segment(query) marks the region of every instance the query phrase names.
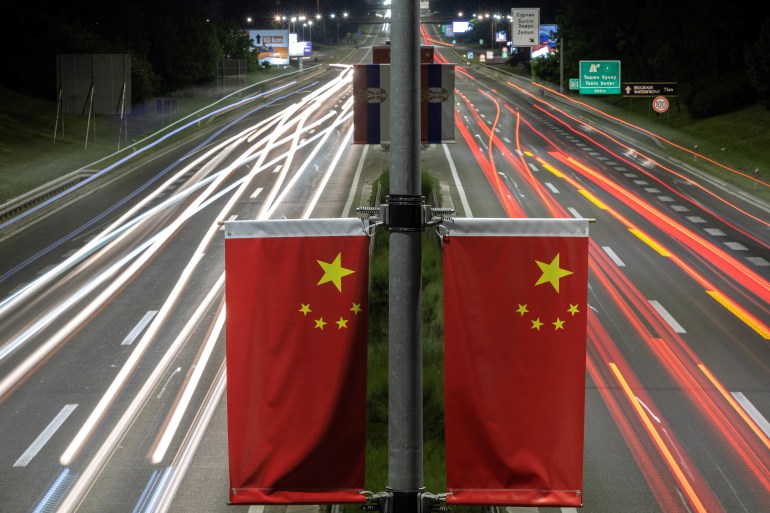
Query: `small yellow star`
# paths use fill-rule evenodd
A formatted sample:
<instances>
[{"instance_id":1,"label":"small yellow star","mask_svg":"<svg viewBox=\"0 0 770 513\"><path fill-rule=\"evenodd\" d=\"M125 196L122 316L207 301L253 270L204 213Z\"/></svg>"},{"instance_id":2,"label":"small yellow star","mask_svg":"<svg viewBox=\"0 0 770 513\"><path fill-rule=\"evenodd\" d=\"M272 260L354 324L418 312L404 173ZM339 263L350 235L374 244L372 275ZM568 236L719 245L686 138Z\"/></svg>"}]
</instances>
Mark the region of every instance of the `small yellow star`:
<instances>
[{"instance_id":1,"label":"small yellow star","mask_svg":"<svg viewBox=\"0 0 770 513\"><path fill-rule=\"evenodd\" d=\"M528 313L527 305L525 304L519 304L517 309L517 313L520 313L521 316L524 316L525 313Z\"/></svg>"},{"instance_id":2,"label":"small yellow star","mask_svg":"<svg viewBox=\"0 0 770 513\"><path fill-rule=\"evenodd\" d=\"M302 312L305 316L310 312L312 311L309 304L301 304L301 309L300 307L299 312Z\"/></svg>"},{"instance_id":3,"label":"small yellow star","mask_svg":"<svg viewBox=\"0 0 770 513\"><path fill-rule=\"evenodd\" d=\"M344 319L341 316L340 319L335 323L338 325L338 329L347 328L347 326L348 320Z\"/></svg>"},{"instance_id":4,"label":"small yellow star","mask_svg":"<svg viewBox=\"0 0 770 513\"><path fill-rule=\"evenodd\" d=\"M579 313L579 309L577 304L574 305L570 304L570 306L567 311L573 316L577 313Z\"/></svg>"},{"instance_id":5,"label":"small yellow star","mask_svg":"<svg viewBox=\"0 0 770 513\"><path fill-rule=\"evenodd\" d=\"M539 318L532 320L532 329L536 329L536 330L540 331L540 327L544 324L539 320Z\"/></svg>"},{"instance_id":6,"label":"small yellow star","mask_svg":"<svg viewBox=\"0 0 770 513\"><path fill-rule=\"evenodd\" d=\"M361 310L360 303L353 303L353 306L349 309L356 315L361 312Z\"/></svg>"},{"instance_id":7,"label":"small yellow star","mask_svg":"<svg viewBox=\"0 0 770 513\"><path fill-rule=\"evenodd\" d=\"M319 329L323 330L325 325L328 324L323 320L322 316L321 318L315 320L315 328L319 328Z\"/></svg>"},{"instance_id":8,"label":"small yellow star","mask_svg":"<svg viewBox=\"0 0 770 513\"><path fill-rule=\"evenodd\" d=\"M565 321L561 320L557 317L556 322L555 320L552 324L556 327L553 329L557 330L562 329L563 331L563 325Z\"/></svg>"}]
</instances>

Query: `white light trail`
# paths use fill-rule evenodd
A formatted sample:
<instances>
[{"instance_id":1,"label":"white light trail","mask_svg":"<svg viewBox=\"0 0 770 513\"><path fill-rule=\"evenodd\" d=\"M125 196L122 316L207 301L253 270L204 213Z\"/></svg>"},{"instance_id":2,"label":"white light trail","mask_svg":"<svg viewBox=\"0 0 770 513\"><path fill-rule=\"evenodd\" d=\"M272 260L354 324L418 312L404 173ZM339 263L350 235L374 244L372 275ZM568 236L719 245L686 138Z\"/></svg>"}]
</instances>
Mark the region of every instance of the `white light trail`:
<instances>
[{"instance_id":1,"label":"white light trail","mask_svg":"<svg viewBox=\"0 0 770 513\"><path fill-rule=\"evenodd\" d=\"M221 308L214 327L210 333L202 352L194 365L194 369L192 374L187 382L181 395L177 401L173 412L169 421L166 425L159 441L152 453L151 461L154 465L162 462L173 438L189 405L196 388L198 385L212 352L223 329L225 320L225 309Z\"/></svg>"}]
</instances>

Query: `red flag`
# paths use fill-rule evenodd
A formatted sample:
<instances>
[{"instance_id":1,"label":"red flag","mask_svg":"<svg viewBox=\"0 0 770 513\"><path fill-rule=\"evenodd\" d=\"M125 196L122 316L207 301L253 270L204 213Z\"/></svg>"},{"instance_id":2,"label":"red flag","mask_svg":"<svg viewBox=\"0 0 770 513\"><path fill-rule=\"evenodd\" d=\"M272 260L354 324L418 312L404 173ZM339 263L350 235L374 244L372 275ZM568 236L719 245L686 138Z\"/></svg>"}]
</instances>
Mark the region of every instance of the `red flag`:
<instances>
[{"instance_id":1,"label":"red flag","mask_svg":"<svg viewBox=\"0 0 770 513\"><path fill-rule=\"evenodd\" d=\"M444 239L445 381L446 455L448 504L475 504L521 506L581 506L585 391L588 220L566 219L457 219L445 223L449 235Z\"/></svg>"},{"instance_id":2,"label":"red flag","mask_svg":"<svg viewBox=\"0 0 770 513\"><path fill-rule=\"evenodd\" d=\"M226 346L230 503L235 504L276 504L363 503L366 397L368 258L368 239L361 219L318 219L306 220L236 221L225 223Z\"/></svg>"}]
</instances>

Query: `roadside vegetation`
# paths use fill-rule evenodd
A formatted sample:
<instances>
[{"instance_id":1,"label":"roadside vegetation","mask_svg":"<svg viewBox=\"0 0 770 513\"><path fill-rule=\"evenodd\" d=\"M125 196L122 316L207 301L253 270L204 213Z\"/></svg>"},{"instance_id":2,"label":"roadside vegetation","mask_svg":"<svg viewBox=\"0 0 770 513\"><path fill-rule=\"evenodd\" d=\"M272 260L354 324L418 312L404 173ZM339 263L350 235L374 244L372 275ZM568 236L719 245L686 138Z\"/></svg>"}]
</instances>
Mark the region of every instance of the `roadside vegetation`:
<instances>
[{"instance_id":1,"label":"roadside vegetation","mask_svg":"<svg viewBox=\"0 0 770 513\"><path fill-rule=\"evenodd\" d=\"M424 443L424 475L426 489L434 493L446 492L444 445L443 349L443 291L441 242L435 230L427 229L422 233L422 307ZM366 489L373 491L384 491L387 484L388 445L387 441L388 419L388 283L389 275L388 232L382 226L375 233L374 249L370 259L368 378ZM423 170L421 178L421 191L426 200L435 196L440 205L441 200L439 183L430 174L429 170ZM384 172L374 185L370 205L375 206L376 194L379 186L381 204L389 191L389 175Z\"/></svg>"}]
</instances>

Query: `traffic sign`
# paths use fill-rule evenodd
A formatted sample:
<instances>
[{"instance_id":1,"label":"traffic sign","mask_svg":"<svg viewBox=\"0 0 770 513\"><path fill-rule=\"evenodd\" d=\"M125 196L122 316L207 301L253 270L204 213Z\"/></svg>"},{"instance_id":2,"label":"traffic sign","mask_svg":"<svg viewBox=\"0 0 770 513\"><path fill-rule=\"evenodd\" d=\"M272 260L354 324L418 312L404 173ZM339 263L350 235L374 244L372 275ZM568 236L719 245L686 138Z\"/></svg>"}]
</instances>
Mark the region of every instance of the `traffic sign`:
<instances>
[{"instance_id":1,"label":"traffic sign","mask_svg":"<svg viewBox=\"0 0 770 513\"><path fill-rule=\"evenodd\" d=\"M540 8L511 8L511 36L512 46L517 47L531 47L539 44Z\"/></svg>"},{"instance_id":2,"label":"traffic sign","mask_svg":"<svg viewBox=\"0 0 770 513\"><path fill-rule=\"evenodd\" d=\"M569 81L569 89L572 90L579 90L580 88L580 82L579 78L570 78Z\"/></svg>"},{"instance_id":3,"label":"traffic sign","mask_svg":"<svg viewBox=\"0 0 770 513\"><path fill-rule=\"evenodd\" d=\"M622 87L623 95L627 97L643 97L648 96L652 97L657 96L677 96L677 82L651 83L635 83L623 83Z\"/></svg>"},{"instance_id":4,"label":"traffic sign","mask_svg":"<svg viewBox=\"0 0 770 513\"><path fill-rule=\"evenodd\" d=\"M657 96L652 102L652 106L654 110L658 113L663 113L667 111L669 107L669 102L667 98L663 96Z\"/></svg>"},{"instance_id":5,"label":"traffic sign","mask_svg":"<svg viewBox=\"0 0 770 513\"><path fill-rule=\"evenodd\" d=\"M581 94L599 94L608 95L621 93L621 68L620 61L600 60L581 60L579 64L580 73L579 77L580 85L579 89Z\"/></svg>"}]
</instances>

